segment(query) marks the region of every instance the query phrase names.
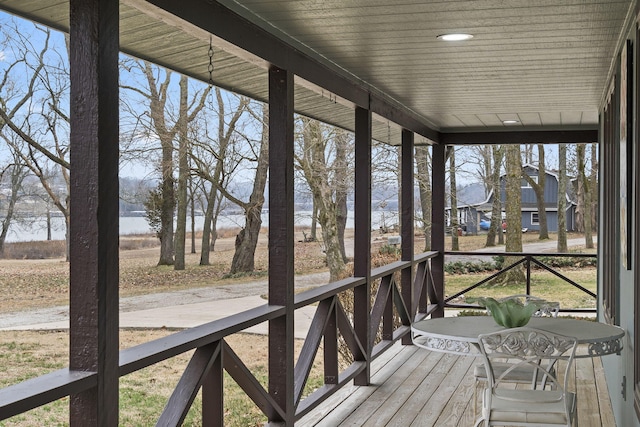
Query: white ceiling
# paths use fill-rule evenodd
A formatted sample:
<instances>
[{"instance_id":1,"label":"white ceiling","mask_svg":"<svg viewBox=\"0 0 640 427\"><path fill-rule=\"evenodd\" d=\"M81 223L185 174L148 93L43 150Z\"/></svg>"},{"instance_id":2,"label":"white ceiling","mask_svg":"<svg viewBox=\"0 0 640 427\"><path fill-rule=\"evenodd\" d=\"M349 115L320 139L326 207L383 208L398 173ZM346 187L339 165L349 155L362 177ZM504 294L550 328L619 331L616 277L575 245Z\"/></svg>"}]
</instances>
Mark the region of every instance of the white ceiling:
<instances>
[{"instance_id":1,"label":"white ceiling","mask_svg":"<svg viewBox=\"0 0 640 427\"><path fill-rule=\"evenodd\" d=\"M631 5L631 1L591 0L483 0L465 1L401 0L306 0L288 1L266 0L235 0L245 8L248 16L255 15L320 56L362 79L425 117L438 129L500 127L505 119L516 119L526 126L586 125L597 123L597 113L623 25ZM436 39L437 34L460 32L474 34L474 39L464 42L443 42Z\"/></svg>"},{"instance_id":2,"label":"white ceiling","mask_svg":"<svg viewBox=\"0 0 640 427\"><path fill-rule=\"evenodd\" d=\"M615 54L627 31L635 7L630 0L255 0L220 0L222 4L255 25L285 41L296 50L415 116L420 122L438 132L506 130L502 120L515 119L520 122L507 129L593 129L598 123L598 108L605 96ZM121 0L121 48L124 52L153 61L202 80L207 81L209 33L168 14L150 3L168 4L172 7L203 8L203 1L183 0L179 3L160 0ZM267 62L215 38L215 84L263 100L267 97ZM353 126L352 104L299 78L296 93L296 108L302 113L348 128ZM68 0L0 0L0 8L25 16L62 30L68 29ZM399 129L383 119L376 122L374 131L377 139L398 141ZM437 35L451 32L465 32L475 35L471 41L447 43L435 39Z\"/></svg>"}]
</instances>

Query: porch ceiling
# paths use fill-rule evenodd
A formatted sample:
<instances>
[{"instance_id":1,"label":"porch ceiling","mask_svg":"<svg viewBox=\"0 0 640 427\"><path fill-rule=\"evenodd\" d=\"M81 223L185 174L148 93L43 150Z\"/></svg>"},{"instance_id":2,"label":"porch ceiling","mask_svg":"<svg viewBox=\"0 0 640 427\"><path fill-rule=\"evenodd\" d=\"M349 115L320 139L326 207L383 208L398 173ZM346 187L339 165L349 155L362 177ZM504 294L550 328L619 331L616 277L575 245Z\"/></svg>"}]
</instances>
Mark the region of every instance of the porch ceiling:
<instances>
[{"instance_id":1,"label":"porch ceiling","mask_svg":"<svg viewBox=\"0 0 640 427\"><path fill-rule=\"evenodd\" d=\"M383 102L375 111L374 138L399 143L399 128L379 116L396 117L398 111L410 119L412 129L422 135L417 141L436 140L444 132L486 132L490 131L595 129L598 122L598 108L607 93L606 83L612 72L613 57L633 14L631 0L482 0L465 1L405 0L399 2L375 0L220 0L221 4L241 21L258 31L237 31L231 39L227 35L234 29L221 29L225 24L212 1L121 0L121 51L155 62L204 81L208 80L208 30L216 32L214 81L216 85L263 100L267 97L267 67L269 62L296 61L292 56L299 55L318 66L310 70L305 61L297 63L298 73L295 103L298 112L349 129L353 128L353 106L362 104L362 92L375 95L370 103ZM67 0L0 0L0 8L66 31L69 23ZM463 31L475 35L471 41L449 43L436 40L438 34ZM273 44L260 42L266 34L292 47L284 52L274 52ZM229 41L250 49L250 53L233 46ZM504 125L506 119L519 120L516 125ZM319 89L317 85L325 82L334 88ZM193 27L185 21L204 21ZM340 79L331 78L329 71L337 73Z\"/></svg>"}]
</instances>

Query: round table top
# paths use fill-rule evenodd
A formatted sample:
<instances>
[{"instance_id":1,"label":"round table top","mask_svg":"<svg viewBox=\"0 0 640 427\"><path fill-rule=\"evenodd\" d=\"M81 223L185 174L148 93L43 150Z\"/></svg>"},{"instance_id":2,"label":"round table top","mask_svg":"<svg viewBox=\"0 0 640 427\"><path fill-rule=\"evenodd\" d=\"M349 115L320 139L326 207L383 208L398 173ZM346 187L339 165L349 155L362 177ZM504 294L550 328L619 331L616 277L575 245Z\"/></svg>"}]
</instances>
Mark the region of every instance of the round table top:
<instances>
[{"instance_id":1,"label":"round table top","mask_svg":"<svg viewBox=\"0 0 640 427\"><path fill-rule=\"evenodd\" d=\"M423 341L413 340L416 345L427 348L431 350L455 353L475 353L479 335L504 330L503 326L498 325L491 316L464 316L429 319L416 322L412 325L412 334L414 338L424 337ZM620 327L592 321L574 319L543 317L532 317L525 327L535 328L567 336L575 337L579 344L588 344L589 356L596 356L620 352L625 331Z\"/></svg>"}]
</instances>

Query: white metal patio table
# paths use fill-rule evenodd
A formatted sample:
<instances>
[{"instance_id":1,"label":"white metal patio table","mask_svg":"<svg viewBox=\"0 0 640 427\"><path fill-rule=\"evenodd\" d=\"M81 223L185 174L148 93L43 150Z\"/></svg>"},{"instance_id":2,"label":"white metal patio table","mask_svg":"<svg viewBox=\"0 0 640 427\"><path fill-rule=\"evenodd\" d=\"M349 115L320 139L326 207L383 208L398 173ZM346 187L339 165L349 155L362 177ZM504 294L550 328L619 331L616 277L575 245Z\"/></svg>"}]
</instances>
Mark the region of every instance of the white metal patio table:
<instances>
[{"instance_id":1,"label":"white metal patio table","mask_svg":"<svg viewBox=\"0 0 640 427\"><path fill-rule=\"evenodd\" d=\"M422 320L414 323L411 328L413 341L415 345L429 350L464 355L479 356L478 335L502 330L506 328L498 325L491 316L464 316L462 317L448 317ZM577 338L579 344L585 346L587 351L581 351L574 357L594 357L612 354L619 354L622 349L625 332L621 327L592 321L562 318L532 317L526 326Z\"/></svg>"}]
</instances>

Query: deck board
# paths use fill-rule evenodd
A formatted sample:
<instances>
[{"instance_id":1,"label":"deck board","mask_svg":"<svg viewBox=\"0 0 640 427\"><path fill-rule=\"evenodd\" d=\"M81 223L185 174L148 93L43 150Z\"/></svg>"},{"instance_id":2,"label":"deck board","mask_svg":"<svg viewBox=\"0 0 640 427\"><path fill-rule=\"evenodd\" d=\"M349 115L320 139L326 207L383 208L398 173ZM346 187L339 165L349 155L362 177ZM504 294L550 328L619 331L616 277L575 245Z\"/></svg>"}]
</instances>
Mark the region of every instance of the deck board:
<instances>
[{"instance_id":1,"label":"deck board","mask_svg":"<svg viewBox=\"0 0 640 427\"><path fill-rule=\"evenodd\" d=\"M427 427L432 426L465 427L473 426L475 422L473 399L473 364L479 362L477 358L432 352L411 346L397 344L372 364L372 385L364 387L350 386L345 387L315 410L297 422L295 426L321 426L325 427L348 426L357 427L404 426ZM597 358L577 359L570 379L578 389L578 418L580 427L614 427L615 423L601 361Z\"/></svg>"}]
</instances>

